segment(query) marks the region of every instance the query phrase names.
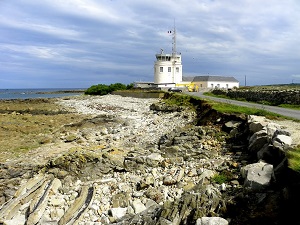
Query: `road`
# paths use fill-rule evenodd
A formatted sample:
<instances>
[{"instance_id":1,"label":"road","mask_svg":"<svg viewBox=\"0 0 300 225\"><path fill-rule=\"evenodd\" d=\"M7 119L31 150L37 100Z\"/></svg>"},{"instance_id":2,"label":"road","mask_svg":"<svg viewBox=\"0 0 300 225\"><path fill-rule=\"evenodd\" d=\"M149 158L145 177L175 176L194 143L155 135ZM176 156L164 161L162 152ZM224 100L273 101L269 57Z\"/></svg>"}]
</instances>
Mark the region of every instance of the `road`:
<instances>
[{"instance_id":1,"label":"road","mask_svg":"<svg viewBox=\"0 0 300 225\"><path fill-rule=\"evenodd\" d=\"M203 95L203 92L187 92L187 94L200 97L204 99L210 99L214 101L232 104L242 106L253 108L261 109L269 111L275 113L292 118L300 120L300 110L296 110L279 107L253 103L241 101L234 100L221 98L214 97Z\"/></svg>"}]
</instances>

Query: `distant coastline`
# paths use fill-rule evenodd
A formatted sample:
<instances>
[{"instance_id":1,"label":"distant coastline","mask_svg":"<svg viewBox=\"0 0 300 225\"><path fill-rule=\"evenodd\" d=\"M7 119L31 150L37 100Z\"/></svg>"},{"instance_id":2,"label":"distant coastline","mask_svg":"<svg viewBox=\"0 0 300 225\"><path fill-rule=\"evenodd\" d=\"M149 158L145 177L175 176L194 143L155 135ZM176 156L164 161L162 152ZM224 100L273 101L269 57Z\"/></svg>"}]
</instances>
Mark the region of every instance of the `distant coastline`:
<instances>
[{"instance_id":1,"label":"distant coastline","mask_svg":"<svg viewBox=\"0 0 300 225\"><path fill-rule=\"evenodd\" d=\"M83 90L62 90L56 91L40 92L36 92L36 94L55 94L70 93L84 93L85 91L85 89L81 89Z\"/></svg>"},{"instance_id":2,"label":"distant coastline","mask_svg":"<svg viewBox=\"0 0 300 225\"><path fill-rule=\"evenodd\" d=\"M82 88L46 88L42 89L0 89L0 99L6 100L13 99L23 99L42 98L54 98L71 96L83 94L86 89Z\"/></svg>"}]
</instances>

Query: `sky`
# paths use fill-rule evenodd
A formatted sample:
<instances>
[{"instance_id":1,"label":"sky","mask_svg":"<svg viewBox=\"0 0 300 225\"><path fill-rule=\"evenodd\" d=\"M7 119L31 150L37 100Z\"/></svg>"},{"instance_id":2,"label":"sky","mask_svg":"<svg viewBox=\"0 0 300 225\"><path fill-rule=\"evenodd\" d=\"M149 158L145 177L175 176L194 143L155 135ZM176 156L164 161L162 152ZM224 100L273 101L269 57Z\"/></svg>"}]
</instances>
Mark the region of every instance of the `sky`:
<instances>
[{"instance_id":1,"label":"sky","mask_svg":"<svg viewBox=\"0 0 300 225\"><path fill-rule=\"evenodd\" d=\"M222 76L233 76L243 85L256 85L300 83L300 0L150 0L0 0L0 89L19 88L87 88L93 85L119 83L128 84L141 81L146 82L154 82L154 67L155 55L163 48L165 53L172 53L172 35L167 32L176 28L176 51L182 54L183 76L217 75Z\"/></svg>"}]
</instances>

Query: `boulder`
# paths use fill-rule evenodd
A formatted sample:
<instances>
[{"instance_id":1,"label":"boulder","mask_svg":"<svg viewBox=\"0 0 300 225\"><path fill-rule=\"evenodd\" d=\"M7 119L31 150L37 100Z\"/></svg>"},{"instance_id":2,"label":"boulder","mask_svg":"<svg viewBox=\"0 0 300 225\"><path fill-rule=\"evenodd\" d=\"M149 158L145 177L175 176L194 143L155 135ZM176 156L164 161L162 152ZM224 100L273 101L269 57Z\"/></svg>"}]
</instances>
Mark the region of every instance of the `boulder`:
<instances>
[{"instance_id":1,"label":"boulder","mask_svg":"<svg viewBox=\"0 0 300 225\"><path fill-rule=\"evenodd\" d=\"M241 168L241 173L242 175L245 179L244 183L244 187L254 191L261 190L269 186L270 185L273 174L273 165L266 163L262 161L257 162L259 163L250 164L245 166Z\"/></svg>"},{"instance_id":2,"label":"boulder","mask_svg":"<svg viewBox=\"0 0 300 225\"><path fill-rule=\"evenodd\" d=\"M272 144L276 147L280 149L284 150L288 147L292 145L292 140L291 136L284 135L280 134L281 135L278 135L272 139Z\"/></svg>"},{"instance_id":3,"label":"boulder","mask_svg":"<svg viewBox=\"0 0 300 225\"><path fill-rule=\"evenodd\" d=\"M251 133L255 133L263 129L263 127L264 127L269 123L266 120L266 118L262 116L250 115L248 117L248 123L249 129Z\"/></svg>"},{"instance_id":4,"label":"boulder","mask_svg":"<svg viewBox=\"0 0 300 225\"><path fill-rule=\"evenodd\" d=\"M263 146L269 142L269 139L267 131L264 129L263 129L259 131L254 133L250 138L249 143L248 150L249 148L250 153L257 153Z\"/></svg>"},{"instance_id":5,"label":"boulder","mask_svg":"<svg viewBox=\"0 0 300 225\"><path fill-rule=\"evenodd\" d=\"M197 225L227 225L229 224L228 221L220 217L204 217L197 219L196 224Z\"/></svg>"}]
</instances>

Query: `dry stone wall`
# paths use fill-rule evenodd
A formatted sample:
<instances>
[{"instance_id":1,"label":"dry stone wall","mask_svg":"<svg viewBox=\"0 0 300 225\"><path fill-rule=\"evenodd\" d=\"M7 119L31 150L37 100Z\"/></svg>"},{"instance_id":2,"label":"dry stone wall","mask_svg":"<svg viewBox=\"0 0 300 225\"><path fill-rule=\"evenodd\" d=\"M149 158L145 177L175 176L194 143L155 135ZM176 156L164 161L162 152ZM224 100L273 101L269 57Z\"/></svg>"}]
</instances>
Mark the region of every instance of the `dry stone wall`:
<instances>
[{"instance_id":1,"label":"dry stone wall","mask_svg":"<svg viewBox=\"0 0 300 225\"><path fill-rule=\"evenodd\" d=\"M244 99L248 101L255 102L263 102L265 101L270 103L273 105L287 104L300 105L300 91L298 90L246 90L240 89L228 90L230 91L219 89L217 89L212 91L213 93L218 95L222 94L234 99Z\"/></svg>"}]
</instances>

